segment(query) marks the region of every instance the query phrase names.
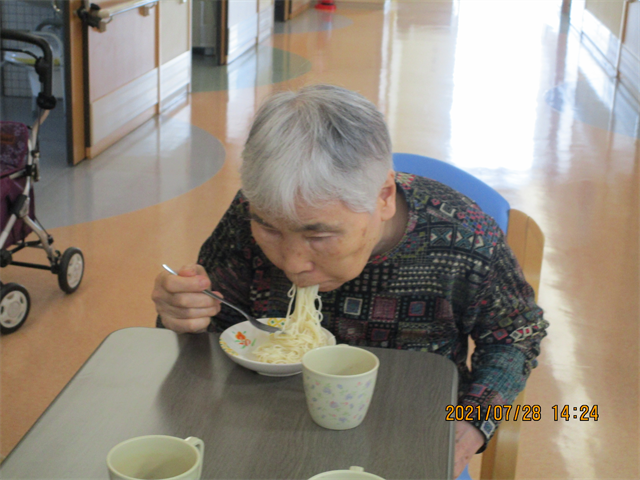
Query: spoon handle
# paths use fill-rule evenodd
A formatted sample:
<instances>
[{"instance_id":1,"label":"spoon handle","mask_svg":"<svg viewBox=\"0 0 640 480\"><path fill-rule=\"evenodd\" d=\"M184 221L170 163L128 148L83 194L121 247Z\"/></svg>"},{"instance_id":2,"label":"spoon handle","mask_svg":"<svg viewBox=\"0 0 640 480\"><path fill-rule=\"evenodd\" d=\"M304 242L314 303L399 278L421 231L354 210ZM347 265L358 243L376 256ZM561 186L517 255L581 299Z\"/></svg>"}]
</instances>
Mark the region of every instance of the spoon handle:
<instances>
[{"instance_id":1,"label":"spoon handle","mask_svg":"<svg viewBox=\"0 0 640 480\"><path fill-rule=\"evenodd\" d=\"M203 293L213 298L230 307L234 309L240 313L246 316L245 312L231 303L209 290L202 290L202 294Z\"/></svg>"}]
</instances>

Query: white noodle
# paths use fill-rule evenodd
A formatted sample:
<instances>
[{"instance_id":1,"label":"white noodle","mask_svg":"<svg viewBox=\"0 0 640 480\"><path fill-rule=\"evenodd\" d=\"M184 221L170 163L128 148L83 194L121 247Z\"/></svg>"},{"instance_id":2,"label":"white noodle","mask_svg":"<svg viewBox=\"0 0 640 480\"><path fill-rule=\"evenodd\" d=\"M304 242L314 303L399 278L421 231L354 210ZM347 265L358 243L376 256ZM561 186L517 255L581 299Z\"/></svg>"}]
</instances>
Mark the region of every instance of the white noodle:
<instances>
[{"instance_id":1,"label":"white noodle","mask_svg":"<svg viewBox=\"0 0 640 480\"><path fill-rule=\"evenodd\" d=\"M294 284L288 293L290 300L284 327L284 333L269 334L269 342L262 345L252 352L258 360L265 363L278 364L284 364L299 363L306 352L314 348L327 345L327 338L321 328L322 315L321 310L321 299L318 293L319 285L298 289ZM294 298L295 298L295 308L292 315L291 311Z\"/></svg>"}]
</instances>

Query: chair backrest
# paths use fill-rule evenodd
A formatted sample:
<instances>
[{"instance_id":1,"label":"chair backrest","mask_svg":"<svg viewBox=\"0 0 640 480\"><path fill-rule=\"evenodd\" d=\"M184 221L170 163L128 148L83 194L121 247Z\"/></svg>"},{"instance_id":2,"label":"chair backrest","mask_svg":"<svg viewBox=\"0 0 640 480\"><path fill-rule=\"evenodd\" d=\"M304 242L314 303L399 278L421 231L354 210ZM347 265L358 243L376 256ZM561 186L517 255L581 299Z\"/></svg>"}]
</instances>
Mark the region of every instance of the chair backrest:
<instances>
[{"instance_id":1,"label":"chair backrest","mask_svg":"<svg viewBox=\"0 0 640 480\"><path fill-rule=\"evenodd\" d=\"M394 167L397 171L414 174L432 179L447 185L464 194L478 204L483 211L495 219L502 230L506 233L508 224L510 206L506 199L494 189L474 176L448 163L428 157L414 154L400 153L393 153Z\"/></svg>"},{"instance_id":2,"label":"chair backrest","mask_svg":"<svg viewBox=\"0 0 640 480\"><path fill-rule=\"evenodd\" d=\"M418 175L433 179L452 187L476 202L484 212L492 216L506 234L506 240L520 264L527 281L533 288L537 300L544 245L544 235L534 220L523 212L511 208L506 200L492 188L477 178L454 166L435 159L413 154L395 153L393 157L395 170ZM519 435L521 420L503 422L483 453L480 476L480 480L511 480L515 478L517 459ZM513 405L524 405L524 389L518 396Z\"/></svg>"}]
</instances>

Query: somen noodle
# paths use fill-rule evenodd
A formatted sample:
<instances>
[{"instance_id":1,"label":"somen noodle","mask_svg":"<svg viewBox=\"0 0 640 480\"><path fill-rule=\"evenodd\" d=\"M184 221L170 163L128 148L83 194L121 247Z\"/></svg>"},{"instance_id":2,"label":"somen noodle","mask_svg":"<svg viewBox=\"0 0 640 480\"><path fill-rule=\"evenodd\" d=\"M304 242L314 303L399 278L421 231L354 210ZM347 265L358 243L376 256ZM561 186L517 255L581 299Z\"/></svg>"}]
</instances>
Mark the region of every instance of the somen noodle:
<instances>
[{"instance_id":1,"label":"somen noodle","mask_svg":"<svg viewBox=\"0 0 640 480\"><path fill-rule=\"evenodd\" d=\"M294 284L288 293L290 300L283 332L270 334L268 343L261 345L252 352L259 361L274 364L288 364L300 362L305 353L314 348L327 345L327 338L320 326L322 318L321 307L321 300L318 294L319 285L301 288L297 288ZM295 297L295 308L292 315L290 311Z\"/></svg>"}]
</instances>

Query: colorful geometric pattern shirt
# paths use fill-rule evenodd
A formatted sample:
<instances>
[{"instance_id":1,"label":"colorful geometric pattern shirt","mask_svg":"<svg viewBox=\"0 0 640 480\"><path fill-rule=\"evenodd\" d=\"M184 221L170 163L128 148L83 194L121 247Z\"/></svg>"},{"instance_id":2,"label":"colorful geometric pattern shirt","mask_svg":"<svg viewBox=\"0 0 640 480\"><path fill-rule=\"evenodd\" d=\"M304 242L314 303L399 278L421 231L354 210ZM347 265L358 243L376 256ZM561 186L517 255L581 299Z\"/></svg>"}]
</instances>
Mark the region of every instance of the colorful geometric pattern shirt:
<instances>
[{"instance_id":1,"label":"colorful geometric pattern shirt","mask_svg":"<svg viewBox=\"0 0 640 480\"><path fill-rule=\"evenodd\" d=\"M534 294L496 222L467 197L437 181L397 172L396 181L408 204L409 218L404 237L392 251L371 258L359 276L333 291L320 294L322 299L323 326L334 334L338 343L432 352L448 357L457 365L459 373L459 404L480 407L484 419L489 405L511 404L522 389L539 353L540 342L548 325L534 301ZM223 293L226 299L244 308L257 317L285 317L289 303L288 292L292 283L266 257L253 239L250 228L248 201L239 192L211 236L202 246L198 260L211 277L213 288ZM213 320L210 330L220 330L245 319L229 309L224 308ZM472 422L489 441L498 424L490 415L488 420ZM475 343L471 370L467 365L468 337Z\"/></svg>"}]
</instances>

